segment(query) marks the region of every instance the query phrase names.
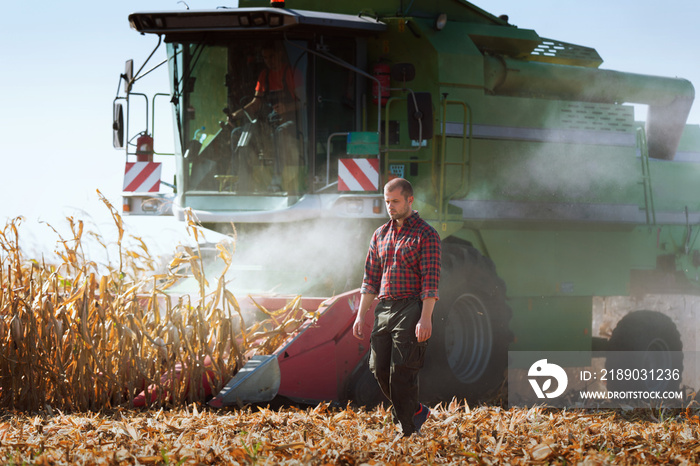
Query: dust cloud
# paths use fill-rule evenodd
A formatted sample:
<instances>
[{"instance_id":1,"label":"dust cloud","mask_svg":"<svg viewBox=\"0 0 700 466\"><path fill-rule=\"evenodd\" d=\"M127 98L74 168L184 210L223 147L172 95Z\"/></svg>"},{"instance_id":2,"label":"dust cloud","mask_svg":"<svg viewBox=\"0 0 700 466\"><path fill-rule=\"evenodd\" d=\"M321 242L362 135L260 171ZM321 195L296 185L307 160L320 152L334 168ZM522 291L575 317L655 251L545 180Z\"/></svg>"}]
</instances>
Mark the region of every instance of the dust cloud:
<instances>
[{"instance_id":1,"label":"dust cloud","mask_svg":"<svg viewBox=\"0 0 700 466\"><path fill-rule=\"evenodd\" d=\"M602 154L594 148L572 145L565 148L566 154L549 149L514 157L501 167L497 176L501 179L499 183L503 192L510 195L532 197L553 202L582 201L624 202L631 190L639 190L639 182L642 178L640 158L632 158L619 154L610 154L607 150Z\"/></svg>"},{"instance_id":2,"label":"dust cloud","mask_svg":"<svg viewBox=\"0 0 700 466\"><path fill-rule=\"evenodd\" d=\"M284 223L257 228L241 225L236 225L236 242L232 265L226 276L229 288L235 294L244 293L267 294L301 294L305 296L330 296L361 286L362 268L372 230L362 226L360 222L335 219L328 219L304 223Z\"/></svg>"}]
</instances>

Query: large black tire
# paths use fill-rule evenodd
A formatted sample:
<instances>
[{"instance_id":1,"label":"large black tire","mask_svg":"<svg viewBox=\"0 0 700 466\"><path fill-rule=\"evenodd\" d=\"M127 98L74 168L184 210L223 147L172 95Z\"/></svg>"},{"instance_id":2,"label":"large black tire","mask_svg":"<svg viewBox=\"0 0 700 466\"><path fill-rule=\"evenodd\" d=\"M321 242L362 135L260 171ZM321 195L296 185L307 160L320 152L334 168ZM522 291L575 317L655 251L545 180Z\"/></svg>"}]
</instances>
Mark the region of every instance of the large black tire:
<instances>
[{"instance_id":1,"label":"large black tire","mask_svg":"<svg viewBox=\"0 0 700 466\"><path fill-rule=\"evenodd\" d=\"M353 405L372 408L382 403L388 404L388 401L382 392L376 379L369 368L369 351L358 365L350 376L346 390L346 394L347 400L352 400Z\"/></svg>"},{"instance_id":2,"label":"large black tire","mask_svg":"<svg viewBox=\"0 0 700 466\"><path fill-rule=\"evenodd\" d=\"M483 401L496 394L499 388L503 388L506 378L509 344L514 339L509 327L512 311L506 303L506 286L496 273L494 263L469 244L454 242L444 242L442 246L442 269L440 287L440 297L433 315L433 335L430 340L420 380L421 399L430 402L448 401L455 397L472 401Z\"/></svg>"},{"instance_id":3,"label":"large black tire","mask_svg":"<svg viewBox=\"0 0 700 466\"><path fill-rule=\"evenodd\" d=\"M632 390L679 390L683 368L682 341L677 327L669 317L658 312L646 310L630 312L621 319L614 330L608 343L608 350L605 365L607 372L607 390L623 391ZM617 371L629 369L645 375L646 381L638 377L627 378L610 375L610 371ZM653 370L662 377L649 377L650 370ZM630 352L640 352L637 357L630 358Z\"/></svg>"}]
</instances>

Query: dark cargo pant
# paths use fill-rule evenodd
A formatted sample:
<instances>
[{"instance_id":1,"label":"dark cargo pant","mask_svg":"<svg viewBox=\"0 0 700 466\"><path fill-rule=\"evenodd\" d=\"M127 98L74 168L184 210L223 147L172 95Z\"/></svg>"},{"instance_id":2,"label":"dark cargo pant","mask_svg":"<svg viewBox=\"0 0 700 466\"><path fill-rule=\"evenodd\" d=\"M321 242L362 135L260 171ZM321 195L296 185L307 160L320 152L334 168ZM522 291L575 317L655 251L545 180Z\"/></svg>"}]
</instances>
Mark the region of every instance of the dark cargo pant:
<instances>
[{"instance_id":1,"label":"dark cargo pant","mask_svg":"<svg viewBox=\"0 0 700 466\"><path fill-rule=\"evenodd\" d=\"M380 300L375 310L375 320L370 342L371 346L369 365L383 393L392 402L392 414L395 422L400 421L404 434L411 435L415 430L413 416L420 406L418 399L418 373L423 365L427 342L418 342L414 331L422 313L422 302L419 298L398 300Z\"/></svg>"}]
</instances>

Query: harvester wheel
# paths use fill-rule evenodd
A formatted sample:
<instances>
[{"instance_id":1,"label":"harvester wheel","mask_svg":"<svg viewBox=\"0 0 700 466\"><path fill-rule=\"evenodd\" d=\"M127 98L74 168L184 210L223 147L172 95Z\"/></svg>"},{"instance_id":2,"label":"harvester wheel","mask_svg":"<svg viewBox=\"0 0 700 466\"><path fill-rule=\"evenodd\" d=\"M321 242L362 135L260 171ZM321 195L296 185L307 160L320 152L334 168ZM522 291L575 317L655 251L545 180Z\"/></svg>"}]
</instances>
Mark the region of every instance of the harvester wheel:
<instances>
[{"instance_id":1,"label":"harvester wheel","mask_svg":"<svg viewBox=\"0 0 700 466\"><path fill-rule=\"evenodd\" d=\"M347 398L353 402L357 406L363 406L368 408L372 408L382 403L389 403L380 388L378 383L369 368L369 351L358 365L351 376L348 384L347 393Z\"/></svg>"},{"instance_id":2,"label":"harvester wheel","mask_svg":"<svg viewBox=\"0 0 700 466\"><path fill-rule=\"evenodd\" d=\"M494 263L469 244L444 242L442 248L442 270L439 299L433 315L433 333L426 354L425 366L421 373L421 399L428 401L446 401L455 397L472 401L481 400L492 395L505 383L508 358L508 347L513 338L509 325L513 313L505 300L506 284L497 276Z\"/></svg>"},{"instance_id":3,"label":"harvester wheel","mask_svg":"<svg viewBox=\"0 0 700 466\"><path fill-rule=\"evenodd\" d=\"M616 391L635 390L679 390L683 368L682 341L677 327L667 315L655 311L641 310L629 313L620 320L614 330L608 343L608 351L605 364L607 372L607 389ZM630 378L624 374L629 369ZM633 354L629 352L639 352L639 354ZM615 375L609 372L615 370Z\"/></svg>"}]
</instances>

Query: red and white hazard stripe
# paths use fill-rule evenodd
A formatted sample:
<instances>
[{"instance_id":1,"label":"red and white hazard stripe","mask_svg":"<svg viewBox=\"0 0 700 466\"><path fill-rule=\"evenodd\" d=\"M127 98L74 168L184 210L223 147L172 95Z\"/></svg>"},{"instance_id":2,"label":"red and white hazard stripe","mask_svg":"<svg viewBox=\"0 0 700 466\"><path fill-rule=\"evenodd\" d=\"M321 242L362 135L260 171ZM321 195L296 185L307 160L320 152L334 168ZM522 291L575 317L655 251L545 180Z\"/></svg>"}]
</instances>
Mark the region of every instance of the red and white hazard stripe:
<instances>
[{"instance_id":1,"label":"red and white hazard stripe","mask_svg":"<svg viewBox=\"0 0 700 466\"><path fill-rule=\"evenodd\" d=\"M362 158L360 159L339 159L338 174L338 191L377 191L379 188L379 159L368 159Z\"/></svg>"},{"instance_id":2,"label":"red and white hazard stripe","mask_svg":"<svg viewBox=\"0 0 700 466\"><path fill-rule=\"evenodd\" d=\"M161 167L161 163L157 162L126 162L123 192L158 192L160 187Z\"/></svg>"}]
</instances>

